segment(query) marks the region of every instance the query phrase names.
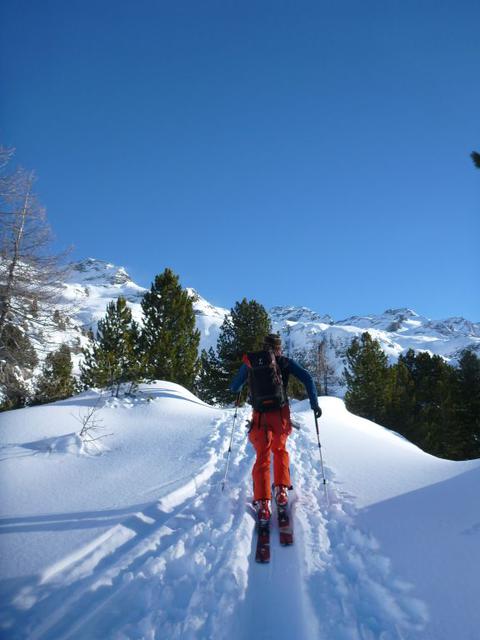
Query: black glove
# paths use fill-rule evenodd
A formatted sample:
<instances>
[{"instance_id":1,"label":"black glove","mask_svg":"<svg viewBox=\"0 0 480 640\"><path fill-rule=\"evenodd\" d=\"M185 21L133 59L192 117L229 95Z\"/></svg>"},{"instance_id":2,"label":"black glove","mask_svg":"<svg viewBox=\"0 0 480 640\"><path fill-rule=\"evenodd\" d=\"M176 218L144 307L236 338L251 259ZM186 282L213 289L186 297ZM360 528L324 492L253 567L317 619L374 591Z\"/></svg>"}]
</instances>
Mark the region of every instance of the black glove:
<instances>
[{"instance_id":1,"label":"black glove","mask_svg":"<svg viewBox=\"0 0 480 640\"><path fill-rule=\"evenodd\" d=\"M314 413L314 414L317 419L321 417L322 413L322 411L320 407L318 406L313 409Z\"/></svg>"}]
</instances>

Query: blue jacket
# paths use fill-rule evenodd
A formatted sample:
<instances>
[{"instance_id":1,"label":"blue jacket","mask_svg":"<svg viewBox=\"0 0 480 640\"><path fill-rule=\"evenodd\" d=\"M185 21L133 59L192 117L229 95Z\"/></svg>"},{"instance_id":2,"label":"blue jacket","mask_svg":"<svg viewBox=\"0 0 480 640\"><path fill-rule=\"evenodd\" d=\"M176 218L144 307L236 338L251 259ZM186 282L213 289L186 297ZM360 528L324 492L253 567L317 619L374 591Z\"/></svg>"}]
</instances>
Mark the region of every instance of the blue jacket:
<instances>
[{"instance_id":1,"label":"blue jacket","mask_svg":"<svg viewBox=\"0 0 480 640\"><path fill-rule=\"evenodd\" d=\"M293 359L281 356L287 363L289 372L304 384L309 397L311 409L314 410L318 407L318 393L314 382L311 376L307 370L303 368L297 363ZM242 364L239 370L233 380L230 386L230 390L234 393L238 393L248 379L248 368L246 364Z\"/></svg>"}]
</instances>

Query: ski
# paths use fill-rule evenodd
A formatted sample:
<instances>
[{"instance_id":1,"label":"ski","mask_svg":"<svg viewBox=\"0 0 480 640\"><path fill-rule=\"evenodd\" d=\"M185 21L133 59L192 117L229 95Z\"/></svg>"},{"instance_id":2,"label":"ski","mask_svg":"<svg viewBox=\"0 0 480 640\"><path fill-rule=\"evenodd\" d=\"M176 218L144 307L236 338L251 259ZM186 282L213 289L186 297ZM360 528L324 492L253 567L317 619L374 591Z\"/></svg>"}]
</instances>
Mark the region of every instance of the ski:
<instances>
[{"instance_id":1,"label":"ski","mask_svg":"<svg viewBox=\"0 0 480 640\"><path fill-rule=\"evenodd\" d=\"M270 530L269 523L263 523L257 522L257 542L255 560L260 563L268 563L270 560Z\"/></svg>"},{"instance_id":2,"label":"ski","mask_svg":"<svg viewBox=\"0 0 480 640\"><path fill-rule=\"evenodd\" d=\"M279 531L279 541L282 546L287 546L292 545L294 541L293 536L293 529L290 516L288 505L284 506L277 506L278 525Z\"/></svg>"}]
</instances>

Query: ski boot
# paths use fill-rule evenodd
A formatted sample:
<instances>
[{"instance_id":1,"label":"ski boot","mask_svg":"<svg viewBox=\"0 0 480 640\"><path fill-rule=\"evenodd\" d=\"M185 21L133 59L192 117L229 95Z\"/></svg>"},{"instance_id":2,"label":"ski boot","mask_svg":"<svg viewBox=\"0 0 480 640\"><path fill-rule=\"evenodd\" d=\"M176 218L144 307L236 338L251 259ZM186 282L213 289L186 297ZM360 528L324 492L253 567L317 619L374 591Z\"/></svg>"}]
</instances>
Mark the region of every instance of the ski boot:
<instances>
[{"instance_id":1,"label":"ski boot","mask_svg":"<svg viewBox=\"0 0 480 640\"><path fill-rule=\"evenodd\" d=\"M266 499L261 500L254 501L254 506L256 510L257 514L257 518L260 525L264 525L269 523L271 516L270 501Z\"/></svg>"},{"instance_id":2,"label":"ski boot","mask_svg":"<svg viewBox=\"0 0 480 640\"><path fill-rule=\"evenodd\" d=\"M277 485L275 488L275 500L278 507L282 508L286 508L288 504L288 487L284 485Z\"/></svg>"}]
</instances>

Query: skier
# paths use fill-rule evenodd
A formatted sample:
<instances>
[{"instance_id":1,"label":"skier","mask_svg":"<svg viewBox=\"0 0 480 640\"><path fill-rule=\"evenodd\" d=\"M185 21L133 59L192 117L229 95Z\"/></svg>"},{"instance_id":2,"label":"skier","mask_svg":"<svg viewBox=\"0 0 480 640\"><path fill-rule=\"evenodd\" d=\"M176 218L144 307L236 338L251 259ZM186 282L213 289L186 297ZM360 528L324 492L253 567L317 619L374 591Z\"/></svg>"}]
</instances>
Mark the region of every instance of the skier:
<instances>
[{"instance_id":1,"label":"skier","mask_svg":"<svg viewBox=\"0 0 480 640\"><path fill-rule=\"evenodd\" d=\"M243 363L230 386L231 392L238 393L248 379L250 400L253 408L253 412L249 434L249 439L256 451L256 460L252 471L255 509L260 523L267 523L271 517L270 503L271 499L270 466L271 451L274 457L274 473L275 499L278 507L286 507L288 500L288 490L291 485L289 465L289 455L286 449L287 439L292 430L288 400L286 391L289 375L293 375L303 383L309 396L310 406L318 419L322 414L314 381L309 373L292 359L283 356L280 336L276 334L268 334L264 339L263 351L244 354Z\"/></svg>"}]
</instances>

